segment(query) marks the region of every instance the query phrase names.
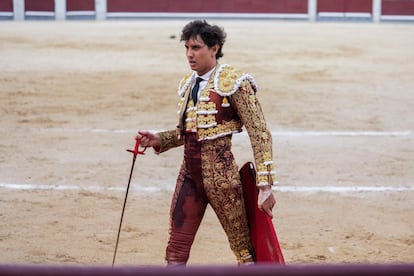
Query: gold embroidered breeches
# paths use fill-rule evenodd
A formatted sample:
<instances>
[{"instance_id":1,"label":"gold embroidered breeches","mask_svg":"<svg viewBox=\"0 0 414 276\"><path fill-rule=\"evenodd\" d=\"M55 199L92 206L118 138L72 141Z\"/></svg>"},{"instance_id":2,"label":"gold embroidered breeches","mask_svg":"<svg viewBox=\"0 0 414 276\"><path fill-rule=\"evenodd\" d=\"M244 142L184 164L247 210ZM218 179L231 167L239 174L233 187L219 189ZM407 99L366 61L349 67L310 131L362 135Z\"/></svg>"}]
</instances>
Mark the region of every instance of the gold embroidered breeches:
<instances>
[{"instance_id":1,"label":"gold embroidered breeches","mask_svg":"<svg viewBox=\"0 0 414 276\"><path fill-rule=\"evenodd\" d=\"M226 234L232 249L239 263L252 263L254 258L248 228L241 184L238 169L231 151L231 136L206 141L198 142L195 135L186 133L184 152L184 159L177 180L170 211L170 235L166 251L166 261L171 264L187 264L192 244L205 212L207 204L211 205L217 216Z\"/></svg>"}]
</instances>

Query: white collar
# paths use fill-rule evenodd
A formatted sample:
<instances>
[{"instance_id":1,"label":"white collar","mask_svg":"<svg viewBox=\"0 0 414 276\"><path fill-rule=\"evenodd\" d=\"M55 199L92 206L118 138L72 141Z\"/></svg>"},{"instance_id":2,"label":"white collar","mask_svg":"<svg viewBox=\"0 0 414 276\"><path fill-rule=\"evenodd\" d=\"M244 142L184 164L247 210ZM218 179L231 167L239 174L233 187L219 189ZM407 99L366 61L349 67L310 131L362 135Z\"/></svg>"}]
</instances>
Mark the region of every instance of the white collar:
<instances>
[{"instance_id":1,"label":"white collar","mask_svg":"<svg viewBox=\"0 0 414 276\"><path fill-rule=\"evenodd\" d=\"M204 80L208 81L210 78L210 77L214 71L216 67L215 65L211 70L204 74L205 75L199 76L195 71L195 76L196 78L199 77L203 79Z\"/></svg>"}]
</instances>

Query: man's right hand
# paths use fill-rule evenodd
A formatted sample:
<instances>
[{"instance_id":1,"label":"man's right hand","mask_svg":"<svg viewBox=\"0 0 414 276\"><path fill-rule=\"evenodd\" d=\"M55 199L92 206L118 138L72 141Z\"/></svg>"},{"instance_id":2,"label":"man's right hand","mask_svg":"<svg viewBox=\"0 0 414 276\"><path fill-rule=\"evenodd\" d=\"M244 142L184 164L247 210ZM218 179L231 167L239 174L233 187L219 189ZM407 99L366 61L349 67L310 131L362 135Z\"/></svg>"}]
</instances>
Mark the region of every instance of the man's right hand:
<instances>
[{"instance_id":1,"label":"man's right hand","mask_svg":"<svg viewBox=\"0 0 414 276\"><path fill-rule=\"evenodd\" d=\"M156 133L152 133L148 131L144 130L142 131L138 131L138 133L136 137L137 138L141 139L140 145L143 147L152 147L157 151L159 151L161 144L161 140L160 136Z\"/></svg>"}]
</instances>

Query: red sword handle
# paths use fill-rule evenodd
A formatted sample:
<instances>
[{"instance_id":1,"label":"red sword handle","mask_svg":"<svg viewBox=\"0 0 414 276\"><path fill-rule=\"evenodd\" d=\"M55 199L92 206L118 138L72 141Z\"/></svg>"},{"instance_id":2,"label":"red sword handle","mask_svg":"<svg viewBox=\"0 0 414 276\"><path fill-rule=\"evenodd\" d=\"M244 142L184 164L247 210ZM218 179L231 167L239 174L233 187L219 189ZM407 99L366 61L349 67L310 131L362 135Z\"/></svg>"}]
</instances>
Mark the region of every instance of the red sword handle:
<instances>
[{"instance_id":1,"label":"red sword handle","mask_svg":"<svg viewBox=\"0 0 414 276\"><path fill-rule=\"evenodd\" d=\"M141 138L137 137L136 138L136 142L133 150L127 149L127 151L133 153L134 157L139 154L143 155L144 153L145 155L145 151L147 147L145 147L141 150L140 151L140 146Z\"/></svg>"}]
</instances>

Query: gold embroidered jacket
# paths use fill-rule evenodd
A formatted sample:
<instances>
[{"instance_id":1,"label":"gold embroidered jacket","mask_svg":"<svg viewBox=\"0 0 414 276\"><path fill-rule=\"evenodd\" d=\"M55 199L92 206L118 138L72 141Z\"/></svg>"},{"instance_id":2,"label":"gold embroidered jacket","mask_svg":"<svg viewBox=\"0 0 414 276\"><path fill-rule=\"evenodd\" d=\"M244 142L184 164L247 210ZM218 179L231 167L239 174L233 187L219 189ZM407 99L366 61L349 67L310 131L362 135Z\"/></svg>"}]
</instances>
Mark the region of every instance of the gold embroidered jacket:
<instances>
[{"instance_id":1,"label":"gold embroidered jacket","mask_svg":"<svg viewBox=\"0 0 414 276\"><path fill-rule=\"evenodd\" d=\"M189 100L191 92L191 87L195 80L195 73L189 74L182 79L179 85L178 93L181 98L179 105L177 130L159 132L162 144L158 153L163 152L175 147L183 145L186 132L193 132L197 133L199 142L208 141L227 136L231 134L241 132L244 125L250 137L257 173L257 186L273 184L273 175L275 174L273 170L272 149L272 137L270 132L267 128L264 116L260 105L256 97L257 87L253 78L249 75L226 64L217 66L206 86L201 92L198 103L194 106L193 101Z\"/></svg>"}]
</instances>

